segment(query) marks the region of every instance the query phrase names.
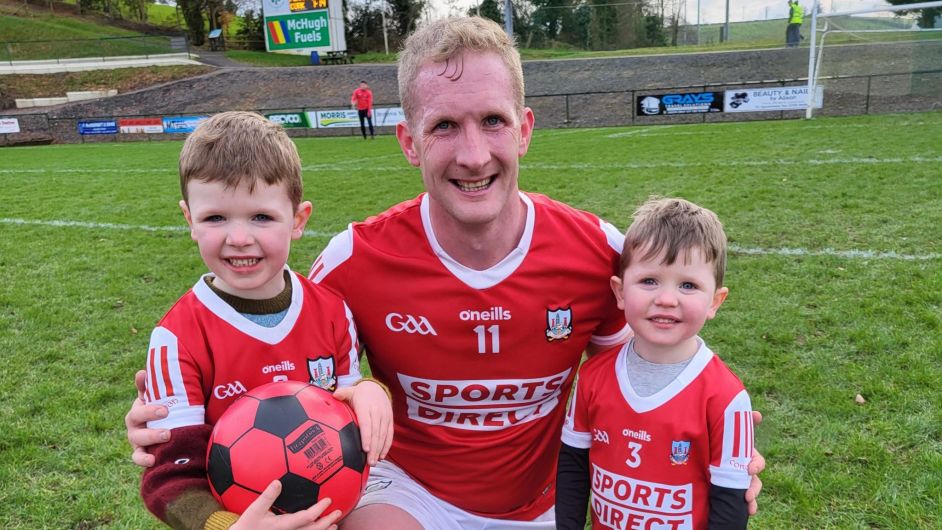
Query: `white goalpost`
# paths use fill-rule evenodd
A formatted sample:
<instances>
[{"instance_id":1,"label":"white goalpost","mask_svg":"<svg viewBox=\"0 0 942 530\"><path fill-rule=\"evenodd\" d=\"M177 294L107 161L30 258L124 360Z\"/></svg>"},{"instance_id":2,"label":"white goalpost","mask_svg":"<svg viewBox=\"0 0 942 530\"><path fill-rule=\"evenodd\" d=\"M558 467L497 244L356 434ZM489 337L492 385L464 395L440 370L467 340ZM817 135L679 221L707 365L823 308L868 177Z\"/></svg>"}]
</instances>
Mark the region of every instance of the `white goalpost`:
<instances>
[{"instance_id":1,"label":"white goalpost","mask_svg":"<svg viewBox=\"0 0 942 530\"><path fill-rule=\"evenodd\" d=\"M942 79L942 22L937 22L934 28L919 28L912 15L900 16L899 11L918 12L923 9L942 7L942 0L900 5L891 5L827 13L822 12L819 1L815 0L811 11L811 27L808 66L808 97L806 105L806 118L812 118L816 92L822 89L823 80L832 81L836 84L851 77L866 78L866 91L867 111L869 107L871 95L875 92L879 94L883 88L870 86L875 76L879 80L893 76L932 76L930 82L935 84L935 73ZM852 47L858 44L870 44L870 48L857 48L852 51L844 50L828 64L824 63L826 46ZM897 85L895 91L903 92ZM900 92L899 97L906 97Z\"/></svg>"}]
</instances>

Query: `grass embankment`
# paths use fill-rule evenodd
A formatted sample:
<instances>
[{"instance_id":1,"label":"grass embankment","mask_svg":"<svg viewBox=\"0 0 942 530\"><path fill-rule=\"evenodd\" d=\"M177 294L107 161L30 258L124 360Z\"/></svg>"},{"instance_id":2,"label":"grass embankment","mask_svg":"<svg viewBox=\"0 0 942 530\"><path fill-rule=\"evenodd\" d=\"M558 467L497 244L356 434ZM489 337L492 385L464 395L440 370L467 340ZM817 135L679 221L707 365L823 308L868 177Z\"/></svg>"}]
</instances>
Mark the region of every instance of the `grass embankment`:
<instances>
[{"instance_id":1,"label":"grass embankment","mask_svg":"<svg viewBox=\"0 0 942 530\"><path fill-rule=\"evenodd\" d=\"M67 91L79 91L116 89L120 93L140 89L175 80L196 76L212 71L214 67L206 66L163 66L158 67L124 68L120 69L46 74L6 75L0 77L0 109L12 107L15 98L52 97L64 97Z\"/></svg>"}]
</instances>

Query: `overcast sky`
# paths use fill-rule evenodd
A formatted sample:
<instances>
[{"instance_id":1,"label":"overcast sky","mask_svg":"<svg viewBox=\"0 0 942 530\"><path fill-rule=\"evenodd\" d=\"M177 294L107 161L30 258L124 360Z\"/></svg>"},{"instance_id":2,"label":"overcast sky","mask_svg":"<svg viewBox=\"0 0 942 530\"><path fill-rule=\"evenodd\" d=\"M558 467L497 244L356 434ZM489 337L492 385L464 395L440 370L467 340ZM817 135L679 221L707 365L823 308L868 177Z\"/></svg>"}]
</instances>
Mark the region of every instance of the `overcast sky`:
<instances>
[{"instance_id":1,"label":"overcast sky","mask_svg":"<svg viewBox=\"0 0 942 530\"><path fill-rule=\"evenodd\" d=\"M731 22L746 20L757 20L785 18L788 11L787 0L728 0ZM697 10L699 4L701 24L725 22L727 0L686 0L686 6L683 0L664 0L666 4L678 4L688 23L697 23ZM889 5L884 0L820 0L824 11L831 12ZM450 13L466 12L469 7L478 4L480 0L427 0L435 13L439 16L444 16ZM813 0L799 0L807 10L813 5ZM612 4L625 0L611 0Z\"/></svg>"}]
</instances>

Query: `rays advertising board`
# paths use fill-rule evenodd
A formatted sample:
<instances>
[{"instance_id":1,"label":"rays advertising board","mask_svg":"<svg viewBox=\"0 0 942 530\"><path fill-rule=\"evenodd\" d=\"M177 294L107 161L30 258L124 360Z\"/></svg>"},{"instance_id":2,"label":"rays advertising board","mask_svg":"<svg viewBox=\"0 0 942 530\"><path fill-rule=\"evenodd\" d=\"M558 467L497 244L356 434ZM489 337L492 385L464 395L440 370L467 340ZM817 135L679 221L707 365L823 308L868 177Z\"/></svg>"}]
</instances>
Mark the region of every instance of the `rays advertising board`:
<instances>
[{"instance_id":1,"label":"rays advertising board","mask_svg":"<svg viewBox=\"0 0 942 530\"><path fill-rule=\"evenodd\" d=\"M723 112L723 92L711 92L684 93L654 94L637 97L636 116L668 115L681 114L702 113Z\"/></svg>"}]
</instances>

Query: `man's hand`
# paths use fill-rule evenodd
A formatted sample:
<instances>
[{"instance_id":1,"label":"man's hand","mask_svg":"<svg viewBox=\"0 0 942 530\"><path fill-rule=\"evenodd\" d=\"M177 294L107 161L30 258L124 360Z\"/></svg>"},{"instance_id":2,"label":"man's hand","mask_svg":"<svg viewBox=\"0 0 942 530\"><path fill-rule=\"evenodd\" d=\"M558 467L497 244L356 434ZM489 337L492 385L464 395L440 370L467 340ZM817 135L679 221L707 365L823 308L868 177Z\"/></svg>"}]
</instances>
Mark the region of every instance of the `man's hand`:
<instances>
[{"instance_id":1,"label":"man's hand","mask_svg":"<svg viewBox=\"0 0 942 530\"><path fill-rule=\"evenodd\" d=\"M143 467L151 467L154 463L154 456L146 452L145 447L168 441L170 437L170 431L166 429L150 429L146 427L147 422L158 420L167 416L168 412L167 407L156 405L146 405L144 399L146 371L140 370L135 375L135 383L138 394L125 418L128 439L132 449L131 459L136 464Z\"/></svg>"},{"instance_id":2,"label":"man's hand","mask_svg":"<svg viewBox=\"0 0 942 530\"><path fill-rule=\"evenodd\" d=\"M392 406L385 389L377 383L371 380L365 380L353 386L338 389L334 393L334 397L350 404L358 420L362 443L362 450L367 453L368 463L373 467L380 460L385 458L391 446L393 435Z\"/></svg>"},{"instance_id":3,"label":"man's hand","mask_svg":"<svg viewBox=\"0 0 942 530\"><path fill-rule=\"evenodd\" d=\"M754 449L752 459L748 466L748 472L752 477L751 483L745 494L745 499L748 505L748 511L750 516L756 514L758 510L757 498L761 491L762 487L762 482L758 475L763 471L766 465L765 459L759 452ZM761 423L762 419L761 413L757 411L752 411L754 425Z\"/></svg>"}]
</instances>

